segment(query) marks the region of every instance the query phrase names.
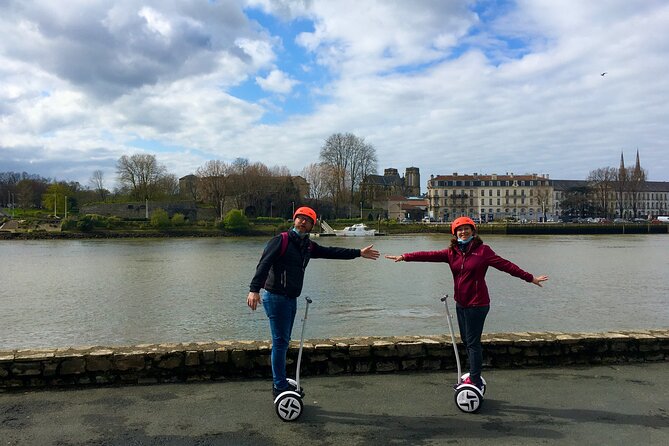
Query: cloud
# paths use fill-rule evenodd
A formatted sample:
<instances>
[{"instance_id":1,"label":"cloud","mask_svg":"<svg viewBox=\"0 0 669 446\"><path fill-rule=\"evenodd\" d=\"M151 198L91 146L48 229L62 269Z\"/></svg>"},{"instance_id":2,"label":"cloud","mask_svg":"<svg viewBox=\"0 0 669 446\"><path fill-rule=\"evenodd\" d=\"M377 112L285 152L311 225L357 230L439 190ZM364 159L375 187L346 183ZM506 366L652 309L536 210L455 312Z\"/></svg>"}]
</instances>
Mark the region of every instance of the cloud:
<instances>
[{"instance_id":1,"label":"cloud","mask_svg":"<svg viewBox=\"0 0 669 446\"><path fill-rule=\"evenodd\" d=\"M567 179L585 178L591 169L617 165L621 150L631 160L637 148L651 179L669 181L668 130L669 72L669 7L663 2L552 2L548 1L492 2L282 1L256 0L243 2L135 1L71 1L67 9L52 1L7 1L0 5L0 167L61 178L64 172L84 184L95 169L113 179L115 162L121 155L149 151L178 176L187 175L209 160L245 157L271 165L287 165L295 173L316 160L324 140L334 132L353 132L376 147L380 168L418 166L423 177L454 172L536 172Z\"/></svg>"},{"instance_id":2,"label":"cloud","mask_svg":"<svg viewBox=\"0 0 669 446\"><path fill-rule=\"evenodd\" d=\"M292 79L280 70L274 69L264 78L257 76L256 81L261 88L266 91L283 94L288 94L298 82Z\"/></svg>"}]
</instances>

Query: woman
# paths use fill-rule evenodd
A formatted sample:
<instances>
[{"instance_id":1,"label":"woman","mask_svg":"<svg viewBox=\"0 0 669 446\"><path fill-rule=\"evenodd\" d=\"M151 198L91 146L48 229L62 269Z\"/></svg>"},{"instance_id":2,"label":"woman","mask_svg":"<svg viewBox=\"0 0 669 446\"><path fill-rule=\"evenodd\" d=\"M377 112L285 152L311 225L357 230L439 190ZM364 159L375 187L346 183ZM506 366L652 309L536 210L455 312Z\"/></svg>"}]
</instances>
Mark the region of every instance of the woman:
<instances>
[{"instance_id":1,"label":"woman","mask_svg":"<svg viewBox=\"0 0 669 446\"><path fill-rule=\"evenodd\" d=\"M482 388L481 372L482 366L482 354L481 337L485 320L489 310L490 300L484 274L490 266L541 287L541 283L549 279L546 275L535 276L523 270L511 262L495 254L489 246L484 244L476 232L476 226L473 220L467 217L459 217L452 222L451 229L454 237L449 248L439 251L429 251L406 253L398 256L386 255L385 257L396 262L405 261L443 262L449 263L454 279L454 297L461 338L469 358L469 376L464 382Z\"/></svg>"},{"instance_id":2,"label":"woman","mask_svg":"<svg viewBox=\"0 0 669 446\"><path fill-rule=\"evenodd\" d=\"M291 231L276 236L269 241L263 252L250 285L250 289L247 299L247 305L254 311L261 301L260 290L264 289L262 303L269 320L272 339L271 362L273 378L273 397L286 390L294 390L294 386L290 385L286 378L286 357L296 312L296 298L301 294L305 270L310 260L318 258L331 259L353 259L359 257L375 260L381 255L370 245L360 249L322 246L310 240L309 235L317 219L316 212L307 206L297 208L293 215L294 225Z\"/></svg>"}]
</instances>

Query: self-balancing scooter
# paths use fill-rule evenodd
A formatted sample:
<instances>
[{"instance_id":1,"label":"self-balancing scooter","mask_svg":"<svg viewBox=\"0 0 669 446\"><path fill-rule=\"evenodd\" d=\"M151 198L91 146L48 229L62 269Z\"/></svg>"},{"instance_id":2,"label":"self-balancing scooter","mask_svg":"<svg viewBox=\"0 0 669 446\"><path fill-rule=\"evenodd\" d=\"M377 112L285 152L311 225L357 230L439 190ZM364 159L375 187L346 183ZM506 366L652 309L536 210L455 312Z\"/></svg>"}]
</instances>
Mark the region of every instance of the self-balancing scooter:
<instances>
[{"instance_id":1,"label":"self-balancing scooter","mask_svg":"<svg viewBox=\"0 0 669 446\"><path fill-rule=\"evenodd\" d=\"M300 386L300 369L302 354L305 327L307 319L309 306L313 301L308 297L305 297L306 303L304 318L303 317L297 364L296 365L296 380L287 379L288 383L296 389L294 390L287 390L282 392L274 398L275 412L282 421L293 421L301 416L303 409L303 403L302 399L304 395Z\"/></svg>"},{"instance_id":2,"label":"self-balancing scooter","mask_svg":"<svg viewBox=\"0 0 669 446\"><path fill-rule=\"evenodd\" d=\"M447 315L447 319L453 347L454 349L457 367L458 381L454 387L455 393L454 398L456 406L463 412L474 413L479 410L483 401L483 397L486 387L486 382L481 376L482 384L481 390L476 385L463 383L469 377L469 373L461 375L461 366L452 321L452 317L449 311L447 300L449 299L447 294L440 299L445 305Z\"/></svg>"}]
</instances>

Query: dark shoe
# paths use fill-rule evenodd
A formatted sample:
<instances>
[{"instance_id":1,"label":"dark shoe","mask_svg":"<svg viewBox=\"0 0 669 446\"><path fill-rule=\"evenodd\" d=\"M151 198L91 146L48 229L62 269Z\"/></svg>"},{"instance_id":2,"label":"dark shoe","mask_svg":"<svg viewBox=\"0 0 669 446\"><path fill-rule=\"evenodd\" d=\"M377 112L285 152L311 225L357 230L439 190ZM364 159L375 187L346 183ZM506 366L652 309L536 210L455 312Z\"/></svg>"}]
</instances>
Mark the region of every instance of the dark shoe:
<instances>
[{"instance_id":1,"label":"dark shoe","mask_svg":"<svg viewBox=\"0 0 669 446\"><path fill-rule=\"evenodd\" d=\"M296 386L289 383L288 383L287 387L283 389L278 389L273 386L272 391L273 396L276 397L283 392L290 391L296 391L297 393L297 389ZM299 392L298 392L300 396L302 398L304 398L304 391L302 387Z\"/></svg>"}]
</instances>

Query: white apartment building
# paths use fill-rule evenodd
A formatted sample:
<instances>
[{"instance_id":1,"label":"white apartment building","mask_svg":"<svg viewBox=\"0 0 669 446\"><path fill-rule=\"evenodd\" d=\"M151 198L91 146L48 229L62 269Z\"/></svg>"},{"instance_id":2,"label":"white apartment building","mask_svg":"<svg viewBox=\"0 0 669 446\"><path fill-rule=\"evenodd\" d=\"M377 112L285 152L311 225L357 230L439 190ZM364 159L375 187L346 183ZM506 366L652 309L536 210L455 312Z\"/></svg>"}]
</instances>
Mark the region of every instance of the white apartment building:
<instances>
[{"instance_id":1,"label":"white apartment building","mask_svg":"<svg viewBox=\"0 0 669 446\"><path fill-rule=\"evenodd\" d=\"M460 175L453 173L452 175L432 176L427 184L428 216L440 221L449 221L459 216L468 216L478 221L487 222L509 218L513 218L520 221L542 221L556 218L552 186L547 175L532 174L516 175L509 173L502 175L480 175L476 173L469 175Z\"/></svg>"}]
</instances>

